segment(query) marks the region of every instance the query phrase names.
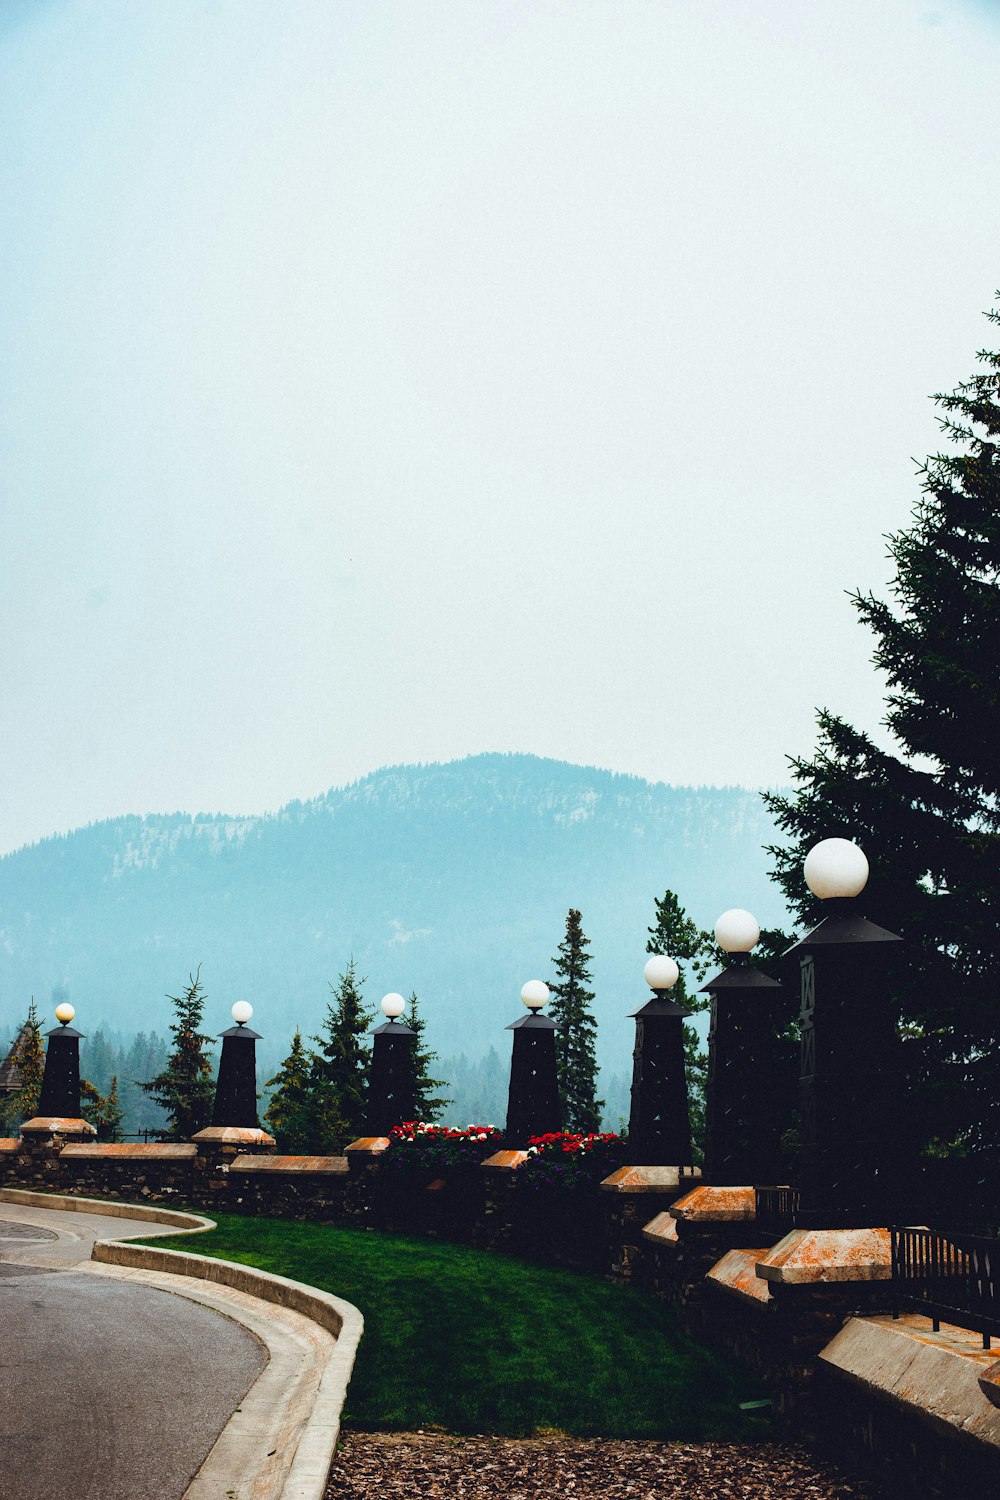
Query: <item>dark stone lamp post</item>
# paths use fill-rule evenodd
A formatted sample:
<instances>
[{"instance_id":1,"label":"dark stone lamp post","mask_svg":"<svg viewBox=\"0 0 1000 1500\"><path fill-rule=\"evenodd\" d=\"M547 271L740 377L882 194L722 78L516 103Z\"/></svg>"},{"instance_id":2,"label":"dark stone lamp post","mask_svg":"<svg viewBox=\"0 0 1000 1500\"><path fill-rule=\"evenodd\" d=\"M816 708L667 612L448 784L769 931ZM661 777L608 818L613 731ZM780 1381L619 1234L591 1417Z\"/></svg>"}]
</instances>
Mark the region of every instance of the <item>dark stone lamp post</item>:
<instances>
[{"instance_id":1,"label":"dark stone lamp post","mask_svg":"<svg viewBox=\"0 0 1000 1500\"><path fill-rule=\"evenodd\" d=\"M80 1112L80 1075L79 1044L83 1035L70 1024L75 1016L74 1007L66 1002L56 1007L56 1018L61 1024L47 1033L48 1041L37 1116L21 1125L22 1135L28 1138L51 1138L55 1136L70 1140L85 1140L97 1135L94 1127L82 1119Z\"/></svg>"},{"instance_id":2,"label":"dark stone lamp post","mask_svg":"<svg viewBox=\"0 0 1000 1500\"><path fill-rule=\"evenodd\" d=\"M750 1186L777 1182L782 1172L780 1145L782 1114L774 1035L782 989L780 984L749 964L748 955L760 937L758 921L745 909L733 908L722 914L715 925L715 939L729 958L728 966L702 987L711 997L706 1103L706 1134L702 1182L715 1186Z\"/></svg>"},{"instance_id":3,"label":"dark stone lamp post","mask_svg":"<svg viewBox=\"0 0 1000 1500\"><path fill-rule=\"evenodd\" d=\"M868 880L868 861L859 847L845 839L832 837L812 847L804 863L804 876L812 892L824 901L827 915L788 951L786 957L798 958L800 973L800 1151L798 1167L799 1204L794 1223L801 1228L859 1228L886 1224L894 1215L894 1171L899 1164L901 1096L897 1018L891 996L890 964L899 936L865 919L856 903Z\"/></svg>"},{"instance_id":4,"label":"dark stone lamp post","mask_svg":"<svg viewBox=\"0 0 1000 1500\"><path fill-rule=\"evenodd\" d=\"M637 1025L633 1062L628 1158L631 1165L690 1166L692 1161L687 1086L684 1059L683 1023L690 1013L668 995L680 975L676 961L665 955L655 955L648 960L642 973L654 996L633 1014Z\"/></svg>"},{"instance_id":5,"label":"dark stone lamp post","mask_svg":"<svg viewBox=\"0 0 1000 1500\"><path fill-rule=\"evenodd\" d=\"M205 1155L235 1156L239 1151L248 1152L274 1149L274 1139L260 1127L257 1114L255 1043L261 1036L247 1025L253 1014L253 1007L247 1001L237 1001L231 1011L235 1025L221 1033L222 1047L211 1125L195 1134L192 1138Z\"/></svg>"},{"instance_id":6,"label":"dark stone lamp post","mask_svg":"<svg viewBox=\"0 0 1000 1500\"><path fill-rule=\"evenodd\" d=\"M561 1105L558 1092L555 1041L556 1024L540 1013L551 993L541 980L530 980L522 988L520 996L529 1013L506 1027L514 1033L513 1040L507 1114L504 1141L508 1148L525 1148L530 1137L560 1131L562 1127Z\"/></svg>"},{"instance_id":7,"label":"dark stone lamp post","mask_svg":"<svg viewBox=\"0 0 1000 1500\"><path fill-rule=\"evenodd\" d=\"M400 1018L405 1010L405 1001L402 995L393 992L383 996L381 1008L387 1020L375 1029L368 1100L368 1132L371 1137L386 1137L392 1127L414 1119L414 1052L417 1032Z\"/></svg>"}]
</instances>

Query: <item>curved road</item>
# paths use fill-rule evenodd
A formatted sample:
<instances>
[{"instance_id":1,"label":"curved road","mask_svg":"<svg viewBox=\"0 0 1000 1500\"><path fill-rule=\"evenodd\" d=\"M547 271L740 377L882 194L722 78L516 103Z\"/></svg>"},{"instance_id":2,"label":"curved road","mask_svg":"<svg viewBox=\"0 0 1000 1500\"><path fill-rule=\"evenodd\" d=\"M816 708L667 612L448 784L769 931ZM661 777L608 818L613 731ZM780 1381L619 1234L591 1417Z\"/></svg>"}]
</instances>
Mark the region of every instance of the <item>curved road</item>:
<instances>
[{"instance_id":1,"label":"curved road","mask_svg":"<svg viewBox=\"0 0 1000 1500\"><path fill-rule=\"evenodd\" d=\"M49 1214L0 1202L0 1491L21 1500L133 1500L137 1496L180 1500L235 1409L267 1363L267 1349L242 1324L187 1298L87 1266L93 1239L155 1233L151 1224L79 1213Z\"/></svg>"}]
</instances>

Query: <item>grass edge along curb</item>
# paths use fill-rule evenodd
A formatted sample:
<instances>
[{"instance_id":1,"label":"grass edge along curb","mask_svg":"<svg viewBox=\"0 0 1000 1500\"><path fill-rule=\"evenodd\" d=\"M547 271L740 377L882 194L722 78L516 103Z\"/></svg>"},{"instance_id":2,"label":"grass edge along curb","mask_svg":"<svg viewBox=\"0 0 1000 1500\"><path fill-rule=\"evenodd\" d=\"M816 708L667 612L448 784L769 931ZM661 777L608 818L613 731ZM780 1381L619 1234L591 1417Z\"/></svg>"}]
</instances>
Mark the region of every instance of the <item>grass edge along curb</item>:
<instances>
[{"instance_id":1,"label":"grass edge along curb","mask_svg":"<svg viewBox=\"0 0 1000 1500\"><path fill-rule=\"evenodd\" d=\"M97 1240L90 1257L98 1263L182 1275L230 1287L259 1300L281 1306L314 1321L336 1340L281 1491L281 1500L323 1500L340 1428L340 1419L364 1325L362 1315L354 1305L318 1288L236 1262L122 1240ZM185 1233L201 1233L216 1229L216 1222L206 1217L170 1209L14 1189L0 1191L0 1200L60 1210L91 1212L111 1217L143 1219Z\"/></svg>"}]
</instances>

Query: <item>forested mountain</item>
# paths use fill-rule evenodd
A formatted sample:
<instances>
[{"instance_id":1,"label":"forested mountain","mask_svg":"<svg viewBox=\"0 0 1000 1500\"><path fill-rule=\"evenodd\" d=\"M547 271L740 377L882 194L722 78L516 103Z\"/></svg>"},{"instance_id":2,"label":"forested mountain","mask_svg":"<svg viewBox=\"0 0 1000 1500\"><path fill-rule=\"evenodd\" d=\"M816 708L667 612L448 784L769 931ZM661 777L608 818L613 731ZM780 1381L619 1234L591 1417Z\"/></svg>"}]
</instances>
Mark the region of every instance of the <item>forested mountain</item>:
<instances>
[{"instance_id":1,"label":"forested mountain","mask_svg":"<svg viewBox=\"0 0 1000 1500\"><path fill-rule=\"evenodd\" d=\"M236 997L253 1001L265 1068L284 1054L295 1025L307 1036L319 1028L331 981L354 954L373 1004L387 989L420 993L429 1041L441 1054L481 1059L492 1045L508 1056L503 1027L520 1013L519 988L527 977L548 978L570 905L579 908L592 945L599 1056L615 1069L626 1068L634 1031L625 1015L645 998L641 975L654 898L671 886L697 921L708 926L726 906L748 905L765 924L783 920L784 908L761 848L775 833L758 793L740 788L682 788L529 756L488 754L443 765L393 767L268 816L162 815L123 817L42 841L0 859L0 1030L14 1027L33 993L50 1025L54 991L68 991L85 1034L103 1024L122 1033L165 1032L171 1016L168 1000L201 963L210 1030L222 1030Z\"/></svg>"}]
</instances>

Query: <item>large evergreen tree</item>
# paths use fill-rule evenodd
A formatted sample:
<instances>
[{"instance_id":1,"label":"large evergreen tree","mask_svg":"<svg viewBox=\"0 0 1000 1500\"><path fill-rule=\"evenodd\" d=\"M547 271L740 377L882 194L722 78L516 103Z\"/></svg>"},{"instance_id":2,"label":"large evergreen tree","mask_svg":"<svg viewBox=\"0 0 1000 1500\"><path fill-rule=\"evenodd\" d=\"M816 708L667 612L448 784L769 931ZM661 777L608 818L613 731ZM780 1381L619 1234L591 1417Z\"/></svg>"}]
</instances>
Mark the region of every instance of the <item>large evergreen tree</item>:
<instances>
[{"instance_id":1,"label":"large evergreen tree","mask_svg":"<svg viewBox=\"0 0 1000 1500\"><path fill-rule=\"evenodd\" d=\"M35 1002L32 996L26 1017L9 1056L17 1072L18 1088L2 1102L2 1124L4 1129L11 1129L36 1116L44 1072L44 1053L41 1036L42 1023L38 1018Z\"/></svg>"},{"instance_id":2,"label":"large evergreen tree","mask_svg":"<svg viewBox=\"0 0 1000 1500\"><path fill-rule=\"evenodd\" d=\"M339 1149L344 1131L332 1085L316 1072L314 1056L303 1045L300 1032L296 1030L289 1053L275 1076L268 1080L266 1087L274 1089L264 1118L268 1128L273 1132L279 1151L296 1154L325 1154Z\"/></svg>"},{"instance_id":3,"label":"large evergreen tree","mask_svg":"<svg viewBox=\"0 0 1000 1500\"><path fill-rule=\"evenodd\" d=\"M312 1063L311 1076L317 1088L330 1087L337 1112L336 1144L327 1144L326 1149L339 1149L364 1133L366 1124L368 1083L370 1074L371 1050L366 1040L374 1014L365 1004L363 993L364 978L358 978L353 956L345 972L339 976L336 986L331 984L332 1003L328 1003L322 1034L313 1039L317 1044Z\"/></svg>"},{"instance_id":4,"label":"large evergreen tree","mask_svg":"<svg viewBox=\"0 0 1000 1500\"><path fill-rule=\"evenodd\" d=\"M565 934L553 962L558 978L550 982L552 998L548 1012L558 1028L555 1036L558 1084L566 1130L586 1133L599 1131L604 1101L597 1098L596 1024L592 1011L594 992L587 987L590 980L589 940L583 933L581 911L570 908L567 914Z\"/></svg>"},{"instance_id":5,"label":"large evergreen tree","mask_svg":"<svg viewBox=\"0 0 1000 1500\"><path fill-rule=\"evenodd\" d=\"M832 835L851 837L863 846L873 869L864 904L867 916L907 938L897 982L914 1106L910 1119L922 1122L924 1151L935 1155L976 1155L981 1163L1000 1164L1000 1008L997 1004L1000 951L996 914L1000 880L1000 355L982 351L982 369L950 395L937 395L943 432L954 448L931 457L920 471L922 493L908 528L887 539L895 570L889 603L859 592L850 596L862 620L875 634L874 664L888 677L885 723L891 735L891 752L829 711L819 713L819 748L812 757L791 760L796 790L766 799L789 843L773 851L776 877L803 922L812 923L821 911L801 880L802 857L814 841Z\"/></svg>"},{"instance_id":6,"label":"large evergreen tree","mask_svg":"<svg viewBox=\"0 0 1000 1500\"><path fill-rule=\"evenodd\" d=\"M163 1069L156 1077L139 1085L167 1112L168 1124L165 1134L168 1139L186 1140L210 1123L214 1100L214 1087L211 1063L206 1051L213 1039L200 1031L205 999L199 971L189 977L189 984L180 996L168 996L174 1007L175 1019L170 1028L174 1046Z\"/></svg>"},{"instance_id":7,"label":"large evergreen tree","mask_svg":"<svg viewBox=\"0 0 1000 1500\"><path fill-rule=\"evenodd\" d=\"M417 995L412 991L409 998L409 1013L404 1018L417 1034L413 1046L414 1092L415 1119L424 1122L437 1121L445 1107L453 1101L437 1092L446 1086L445 1081L431 1077L430 1070L438 1060L438 1054L428 1049L424 1043L425 1020L419 1012Z\"/></svg>"}]
</instances>

